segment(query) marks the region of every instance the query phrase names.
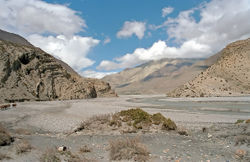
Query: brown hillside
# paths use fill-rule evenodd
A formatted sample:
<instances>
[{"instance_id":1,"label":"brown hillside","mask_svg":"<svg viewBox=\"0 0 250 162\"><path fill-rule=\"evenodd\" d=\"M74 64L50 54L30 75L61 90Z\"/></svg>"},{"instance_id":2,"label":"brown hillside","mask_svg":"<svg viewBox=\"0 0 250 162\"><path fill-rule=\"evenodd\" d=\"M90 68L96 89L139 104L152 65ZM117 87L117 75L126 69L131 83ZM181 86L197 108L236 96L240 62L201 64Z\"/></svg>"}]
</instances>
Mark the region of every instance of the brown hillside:
<instances>
[{"instance_id":1,"label":"brown hillside","mask_svg":"<svg viewBox=\"0 0 250 162\"><path fill-rule=\"evenodd\" d=\"M55 58L38 48L31 46L22 45L14 43L7 41L0 40L0 102L26 101L39 100L69 99L73 99L92 98L102 96L115 96L115 93L111 89L108 83L95 79L86 79L81 77L74 72L74 73L62 66Z\"/></svg>"},{"instance_id":2,"label":"brown hillside","mask_svg":"<svg viewBox=\"0 0 250 162\"><path fill-rule=\"evenodd\" d=\"M220 52L221 56L216 63L206 70L200 73L196 78L171 92L166 95L173 97L192 97L215 96L234 96L250 94L250 39L239 41L230 44Z\"/></svg>"}]
</instances>

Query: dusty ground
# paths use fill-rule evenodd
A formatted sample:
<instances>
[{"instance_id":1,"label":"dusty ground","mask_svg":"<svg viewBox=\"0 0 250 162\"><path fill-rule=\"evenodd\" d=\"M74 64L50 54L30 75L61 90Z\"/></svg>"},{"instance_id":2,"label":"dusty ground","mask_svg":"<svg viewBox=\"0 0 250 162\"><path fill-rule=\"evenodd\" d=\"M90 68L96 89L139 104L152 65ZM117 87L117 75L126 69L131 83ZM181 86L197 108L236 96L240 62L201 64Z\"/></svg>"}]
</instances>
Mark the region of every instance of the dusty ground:
<instances>
[{"instance_id":1,"label":"dusty ground","mask_svg":"<svg viewBox=\"0 0 250 162\"><path fill-rule=\"evenodd\" d=\"M249 113L219 113L210 109L209 113L194 111L188 111L181 109L165 109L161 106L154 103L138 102L130 102L139 99L148 100L153 97L158 96L122 96L118 98L103 98L84 100L41 102L37 102L17 103L17 107L10 108L0 112L0 120L15 138L15 142L9 146L4 146L0 147L0 153L7 155L12 159L2 161L38 161L43 152L51 148L62 146L67 146L72 153L99 161L109 161L109 141L121 137L135 137L139 136L141 140L148 148L150 152L150 161L174 161L178 160L183 161L214 161L218 162L235 161L250 161L250 124L240 123L242 124L233 124L239 119L250 119ZM135 107L141 107L146 111L150 113L162 113L165 117L169 117L176 122L178 128L187 130L188 136L179 135L176 131L156 133L136 134L131 133L121 135L110 132L95 134L95 132L88 134L81 133L68 135L68 133L73 131L83 120L86 120L94 115L112 113ZM32 148L31 152L20 154L16 154L16 145L21 140L26 140L31 144ZM79 153L79 149L86 144L91 150L91 152L85 153ZM202 131L203 126L208 129ZM244 154L240 156L237 152Z\"/></svg>"}]
</instances>

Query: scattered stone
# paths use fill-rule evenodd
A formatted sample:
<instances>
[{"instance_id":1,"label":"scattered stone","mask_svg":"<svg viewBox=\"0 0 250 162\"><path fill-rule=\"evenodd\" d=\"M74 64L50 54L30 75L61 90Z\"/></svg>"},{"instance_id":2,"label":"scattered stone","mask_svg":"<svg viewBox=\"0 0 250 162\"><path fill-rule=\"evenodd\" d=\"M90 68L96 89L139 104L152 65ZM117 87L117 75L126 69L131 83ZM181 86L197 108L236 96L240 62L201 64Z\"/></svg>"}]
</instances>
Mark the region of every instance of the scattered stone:
<instances>
[{"instance_id":1,"label":"scattered stone","mask_svg":"<svg viewBox=\"0 0 250 162\"><path fill-rule=\"evenodd\" d=\"M169 151L169 149L165 149L164 151L163 149L163 153L168 153Z\"/></svg>"},{"instance_id":2,"label":"scattered stone","mask_svg":"<svg viewBox=\"0 0 250 162\"><path fill-rule=\"evenodd\" d=\"M208 133L207 137L210 138L212 137L212 134Z\"/></svg>"},{"instance_id":3,"label":"scattered stone","mask_svg":"<svg viewBox=\"0 0 250 162\"><path fill-rule=\"evenodd\" d=\"M67 149L67 147L65 146L60 146L59 148L58 146L58 151L61 152L68 150Z\"/></svg>"}]
</instances>

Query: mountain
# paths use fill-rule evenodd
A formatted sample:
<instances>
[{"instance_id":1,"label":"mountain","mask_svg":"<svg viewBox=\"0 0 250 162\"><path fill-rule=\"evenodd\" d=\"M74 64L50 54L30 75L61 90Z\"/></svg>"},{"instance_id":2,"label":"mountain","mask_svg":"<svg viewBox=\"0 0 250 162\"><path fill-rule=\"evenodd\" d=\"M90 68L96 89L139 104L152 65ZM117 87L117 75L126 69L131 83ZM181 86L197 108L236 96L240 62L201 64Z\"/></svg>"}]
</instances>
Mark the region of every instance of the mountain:
<instances>
[{"instance_id":1,"label":"mountain","mask_svg":"<svg viewBox=\"0 0 250 162\"><path fill-rule=\"evenodd\" d=\"M32 46L32 44L27 41L27 40L20 36L16 34L5 31L4 31L0 29L0 40L3 40L15 43L21 45Z\"/></svg>"},{"instance_id":2,"label":"mountain","mask_svg":"<svg viewBox=\"0 0 250 162\"><path fill-rule=\"evenodd\" d=\"M215 96L229 96L250 95L250 38L248 39L234 42L225 47L220 53L220 58L210 67L203 72L202 72L192 80L183 85L169 93L167 95L171 97L192 97Z\"/></svg>"},{"instance_id":3,"label":"mountain","mask_svg":"<svg viewBox=\"0 0 250 162\"><path fill-rule=\"evenodd\" d=\"M109 82L118 94L163 94L174 89L192 79L198 74L202 71L210 66L216 61L220 54L218 54L205 60L203 59L163 59L155 61L151 61L147 63L141 65L134 68L126 69L120 73L109 75L103 78L103 80Z\"/></svg>"},{"instance_id":4,"label":"mountain","mask_svg":"<svg viewBox=\"0 0 250 162\"><path fill-rule=\"evenodd\" d=\"M55 100L74 99L91 98L107 96L116 96L116 95L108 83L97 79L83 78L79 76L76 72L65 63L57 59L40 49L35 47L22 37L8 32L1 31L0 38L0 102L30 101L39 100Z\"/></svg>"}]
</instances>

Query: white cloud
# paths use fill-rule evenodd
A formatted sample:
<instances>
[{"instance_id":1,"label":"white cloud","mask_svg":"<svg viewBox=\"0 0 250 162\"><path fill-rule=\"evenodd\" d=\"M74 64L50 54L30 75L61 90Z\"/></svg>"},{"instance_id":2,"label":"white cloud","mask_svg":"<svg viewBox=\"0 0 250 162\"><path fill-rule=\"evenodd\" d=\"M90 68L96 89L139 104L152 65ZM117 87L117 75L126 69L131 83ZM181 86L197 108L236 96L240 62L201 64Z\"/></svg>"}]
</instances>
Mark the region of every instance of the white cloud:
<instances>
[{"instance_id":1,"label":"white cloud","mask_svg":"<svg viewBox=\"0 0 250 162\"><path fill-rule=\"evenodd\" d=\"M111 41L112 40L108 37L106 38L105 39L103 42L104 45L110 43Z\"/></svg>"},{"instance_id":2,"label":"white cloud","mask_svg":"<svg viewBox=\"0 0 250 162\"><path fill-rule=\"evenodd\" d=\"M68 36L83 30L84 27L87 27L85 21L77 15L77 12L71 9L64 5L46 3L46 2L39 0L0 0L0 28L13 32L24 34L43 33L47 33L62 34Z\"/></svg>"},{"instance_id":3,"label":"white cloud","mask_svg":"<svg viewBox=\"0 0 250 162\"><path fill-rule=\"evenodd\" d=\"M127 21L126 21L123 26L121 30L117 33L117 37L120 38L126 38L130 37L134 34L140 39L142 39L144 37L144 33L146 30L146 24L145 22L131 21L133 22Z\"/></svg>"},{"instance_id":4,"label":"white cloud","mask_svg":"<svg viewBox=\"0 0 250 162\"><path fill-rule=\"evenodd\" d=\"M85 68L94 64L94 61L88 58L87 57L88 52L99 43L99 40L94 39L90 37L85 37L77 36L76 33L84 30L87 26L84 19L79 16L77 11L70 9L67 5L53 4L40 0L0 0L0 28L12 32L24 35L32 44L42 49L48 53L65 62L69 64L72 68L78 72Z\"/></svg>"},{"instance_id":5,"label":"white cloud","mask_svg":"<svg viewBox=\"0 0 250 162\"><path fill-rule=\"evenodd\" d=\"M91 70L88 70L80 72L80 75L84 76L82 77L92 78L96 78L100 79L107 75L110 75L115 73L117 72L99 72Z\"/></svg>"},{"instance_id":6,"label":"white cloud","mask_svg":"<svg viewBox=\"0 0 250 162\"><path fill-rule=\"evenodd\" d=\"M119 58L115 59L115 61L108 61L106 60L102 61L98 67L98 69L103 70L108 70L106 71L112 70L126 68L130 67L147 62L151 60L158 60L164 58L179 58L185 56L190 58L191 57L202 57L206 52L210 50L211 49L207 46L200 44L195 43L197 42L192 41L188 41L184 43L183 44L180 48L172 47L167 46L166 42L160 40L160 41L154 43L151 47L147 49L143 48L137 48L133 53L129 53Z\"/></svg>"},{"instance_id":7,"label":"white cloud","mask_svg":"<svg viewBox=\"0 0 250 162\"><path fill-rule=\"evenodd\" d=\"M164 24L158 26L154 29L165 27L169 38L167 39L174 39L179 45L179 47L170 47L163 41L155 42L149 49L141 48L135 49L133 53L129 53L112 61L108 61L106 60L102 61L98 67L99 69L110 70L131 67L150 60L155 60L163 58L173 58L182 57L186 58L195 57L207 57L219 51L229 43L241 39L245 39L250 37L250 23L249 19L250 11L250 0L212 0L211 2L203 4L203 5L193 9L181 12L179 14L176 18L168 18ZM193 15L196 12L200 13L200 19L197 21Z\"/></svg>"},{"instance_id":8,"label":"white cloud","mask_svg":"<svg viewBox=\"0 0 250 162\"><path fill-rule=\"evenodd\" d=\"M94 39L90 37L86 37L74 36L70 38L60 35L55 37L53 36L49 36L47 37L39 35L35 34L37 35L32 35L28 37L28 40L34 45L39 47L58 58L67 63L74 69L79 72L82 70L80 69L90 66L95 62L87 58L87 55L90 50L99 43L99 40Z\"/></svg>"},{"instance_id":9,"label":"white cloud","mask_svg":"<svg viewBox=\"0 0 250 162\"><path fill-rule=\"evenodd\" d=\"M162 9L162 17L165 17L174 11L174 8L170 7L166 7Z\"/></svg>"}]
</instances>

